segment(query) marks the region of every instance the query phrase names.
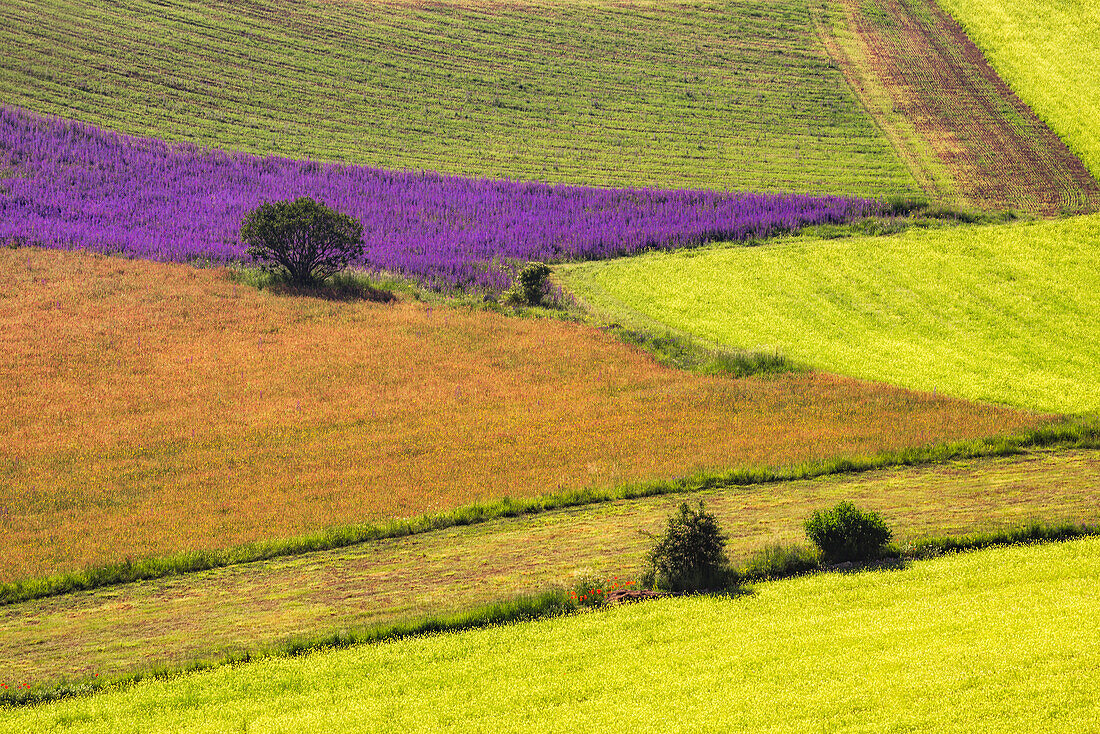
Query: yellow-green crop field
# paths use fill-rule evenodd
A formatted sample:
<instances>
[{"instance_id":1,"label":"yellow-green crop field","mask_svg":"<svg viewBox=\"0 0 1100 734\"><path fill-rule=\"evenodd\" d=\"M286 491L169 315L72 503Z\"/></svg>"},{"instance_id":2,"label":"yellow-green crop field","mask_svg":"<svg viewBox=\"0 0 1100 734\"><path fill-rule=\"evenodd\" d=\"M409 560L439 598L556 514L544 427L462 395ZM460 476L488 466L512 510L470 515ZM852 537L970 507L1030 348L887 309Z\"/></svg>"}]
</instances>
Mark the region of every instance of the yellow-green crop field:
<instances>
[{"instance_id":1,"label":"yellow-green crop field","mask_svg":"<svg viewBox=\"0 0 1100 734\"><path fill-rule=\"evenodd\" d=\"M37 707L0 712L3 731L130 732L159 731L340 732L592 732L623 728L637 732L792 732L1005 731L1086 732L1100 716L1095 690L1100 651L1095 621L1100 612L1100 538L946 556L897 570L824 574L763 584L743 595L683 597L567 617L244 664Z\"/></svg>"},{"instance_id":2,"label":"yellow-green crop field","mask_svg":"<svg viewBox=\"0 0 1100 734\"><path fill-rule=\"evenodd\" d=\"M788 357L833 372L978 400L1071 414L1100 410L1100 271L1100 217L1091 216L1051 222L915 231L889 237L825 240L793 238L757 247L716 248L574 265L563 270L566 281L597 307L621 319L637 318L739 348L777 350Z\"/></svg>"},{"instance_id":3,"label":"yellow-green crop field","mask_svg":"<svg viewBox=\"0 0 1100 734\"><path fill-rule=\"evenodd\" d=\"M1039 3L1022 0L941 0L944 8L956 18L998 71L1021 97L1060 135L1096 176L1100 179L1100 128L1096 123L1100 116L1100 7L1091 0L1067 0Z\"/></svg>"}]
</instances>

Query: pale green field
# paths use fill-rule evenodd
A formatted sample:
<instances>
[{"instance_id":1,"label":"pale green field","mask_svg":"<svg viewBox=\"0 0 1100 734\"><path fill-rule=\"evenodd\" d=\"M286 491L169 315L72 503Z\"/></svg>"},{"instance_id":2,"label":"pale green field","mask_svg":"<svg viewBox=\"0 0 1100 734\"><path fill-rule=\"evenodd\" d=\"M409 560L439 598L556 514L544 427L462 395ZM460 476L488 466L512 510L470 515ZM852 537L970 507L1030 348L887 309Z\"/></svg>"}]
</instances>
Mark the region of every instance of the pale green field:
<instances>
[{"instance_id":1,"label":"pale green field","mask_svg":"<svg viewBox=\"0 0 1100 734\"><path fill-rule=\"evenodd\" d=\"M1095 621L1100 613L1100 538L1078 541L950 556L896 570L851 574L826 574L760 585L752 594L732 598L694 597L631 605L576 616L236 666L30 709L0 712L3 731L132 732L156 731L343 732L528 732L833 731L1095 732L1100 706L1094 694L1100 653Z\"/></svg>"},{"instance_id":2,"label":"pale green field","mask_svg":"<svg viewBox=\"0 0 1100 734\"><path fill-rule=\"evenodd\" d=\"M828 371L971 399L1004 403L1044 411L1075 414L1100 410L1100 215L1062 221L910 232L891 237L824 240L796 238L757 247L723 247L560 267L561 277L593 307L621 320L650 321L739 348L778 350L786 356Z\"/></svg>"},{"instance_id":3,"label":"pale green field","mask_svg":"<svg viewBox=\"0 0 1100 734\"><path fill-rule=\"evenodd\" d=\"M1059 0L1055 2L1035 2L1031 0L940 0L942 6L956 18L999 73L1051 128L1061 136L1095 176L1100 177L1100 127L1096 123L1100 116L1100 19L1100 5L1093 0Z\"/></svg>"}]
</instances>

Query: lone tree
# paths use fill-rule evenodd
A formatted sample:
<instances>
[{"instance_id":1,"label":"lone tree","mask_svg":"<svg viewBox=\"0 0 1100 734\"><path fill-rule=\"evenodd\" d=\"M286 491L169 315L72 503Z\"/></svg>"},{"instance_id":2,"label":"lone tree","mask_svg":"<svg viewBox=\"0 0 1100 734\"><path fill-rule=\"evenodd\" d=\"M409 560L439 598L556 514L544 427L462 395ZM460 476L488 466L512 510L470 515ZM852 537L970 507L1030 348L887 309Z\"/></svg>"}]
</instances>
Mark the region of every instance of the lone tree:
<instances>
[{"instance_id":1,"label":"lone tree","mask_svg":"<svg viewBox=\"0 0 1100 734\"><path fill-rule=\"evenodd\" d=\"M247 214L241 226L240 237L246 248L246 255L264 268L283 275L294 285L308 286L324 280L361 255L363 250L362 225L352 217L338 212L308 197L301 197L294 201L265 202Z\"/></svg>"}]
</instances>

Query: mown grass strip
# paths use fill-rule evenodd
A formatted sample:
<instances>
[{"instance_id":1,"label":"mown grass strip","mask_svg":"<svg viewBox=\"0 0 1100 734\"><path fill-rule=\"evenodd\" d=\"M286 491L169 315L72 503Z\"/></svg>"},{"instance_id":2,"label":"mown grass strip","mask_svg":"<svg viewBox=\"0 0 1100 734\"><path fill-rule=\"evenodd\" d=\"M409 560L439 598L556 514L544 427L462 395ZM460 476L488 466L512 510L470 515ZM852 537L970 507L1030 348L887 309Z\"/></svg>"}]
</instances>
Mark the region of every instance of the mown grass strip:
<instances>
[{"instance_id":1,"label":"mown grass strip","mask_svg":"<svg viewBox=\"0 0 1100 734\"><path fill-rule=\"evenodd\" d=\"M288 657L434 634L451 633L525 621L542 620L575 612L582 607L562 588L550 588L534 594L524 594L455 613L430 616L314 635L301 635L280 643L181 664L159 665L121 675L90 678L0 691L0 707L18 707L38 705L102 692L153 680L164 680L204 670L276 657ZM900 553L906 561L924 560L950 554L1025 544L1059 542L1100 535L1100 525L1089 523L1047 523L1032 521L1026 525L992 532L922 539ZM811 551L792 546L780 554L773 548L762 549L745 563L734 568L731 577L739 584L762 583L820 571L821 567Z\"/></svg>"},{"instance_id":2,"label":"mown grass strip","mask_svg":"<svg viewBox=\"0 0 1100 734\"><path fill-rule=\"evenodd\" d=\"M122 5L10 0L0 7L0 81L5 103L135 134L253 153L358 163L390 169L430 169L456 174L600 185L664 186L841 193L915 192L915 184L825 51L810 18L806 0L698 0L669 4L523 2L522 13L473 0L441 3L271 2L224 4L187 0L167 6L148 0Z\"/></svg>"},{"instance_id":3,"label":"mown grass strip","mask_svg":"<svg viewBox=\"0 0 1100 734\"><path fill-rule=\"evenodd\" d=\"M340 649L355 645L376 643L431 634L455 632L534 619L545 619L575 611L579 607L563 589L549 589L539 593L519 595L513 598L482 605L461 612L366 626L358 629L297 637L278 644L191 662L183 665L160 665L119 676L89 678L50 685L0 690L0 707L30 706L73 697L92 695L108 689L134 685L143 681L160 680L226 665L245 663L272 657L287 657L319 651Z\"/></svg>"},{"instance_id":4,"label":"mown grass strip","mask_svg":"<svg viewBox=\"0 0 1100 734\"><path fill-rule=\"evenodd\" d=\"M227 549L198 551L104 565L74 572L12 582L0 586L0 605L142 580L147 580L269 559L343 547L369 541L400 537L493 520L611 501L727 487L814 478L829 475L964 459L1012 455L1028 448L1050 447L1073 448L1100 448L1100 422L1061 422L1013 436L963 441L884 452L869 456L841 457L782 468L741 468L722 473L699 473L673 480L628 483L609 488L592 487L527 499L504 498L493 502L472 504L448 512L425 514L412 518L344 526L289 538L250 543Z\"/></svg>"}]
</instances>

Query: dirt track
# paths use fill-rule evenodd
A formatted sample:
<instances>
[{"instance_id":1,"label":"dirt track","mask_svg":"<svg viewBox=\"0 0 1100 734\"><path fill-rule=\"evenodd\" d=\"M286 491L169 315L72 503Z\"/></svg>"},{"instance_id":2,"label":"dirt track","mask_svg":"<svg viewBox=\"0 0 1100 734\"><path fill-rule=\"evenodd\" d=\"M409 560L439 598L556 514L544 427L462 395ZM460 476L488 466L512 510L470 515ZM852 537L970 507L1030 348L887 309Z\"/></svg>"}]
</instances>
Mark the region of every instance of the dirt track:
<instances>
[{"instance_id":1,"label":"dirt track","mask_svg":"<svg viewBox=\"0 0 1100 734\"><path fill-rule=\"evenodd\" d=\"M1100 210L1100 185L1071 151L1000 78L958 24L931 0L841 0L845 22L852 36L831 45L850 82L898 147L929 147L932 158L945 169L946 177L919 176L937 199L962 198L967 203L985 209L1010 208L1049 215ZM922 158L921 151L898 150L911 163Z\"/></svg>"}]
</instances>

